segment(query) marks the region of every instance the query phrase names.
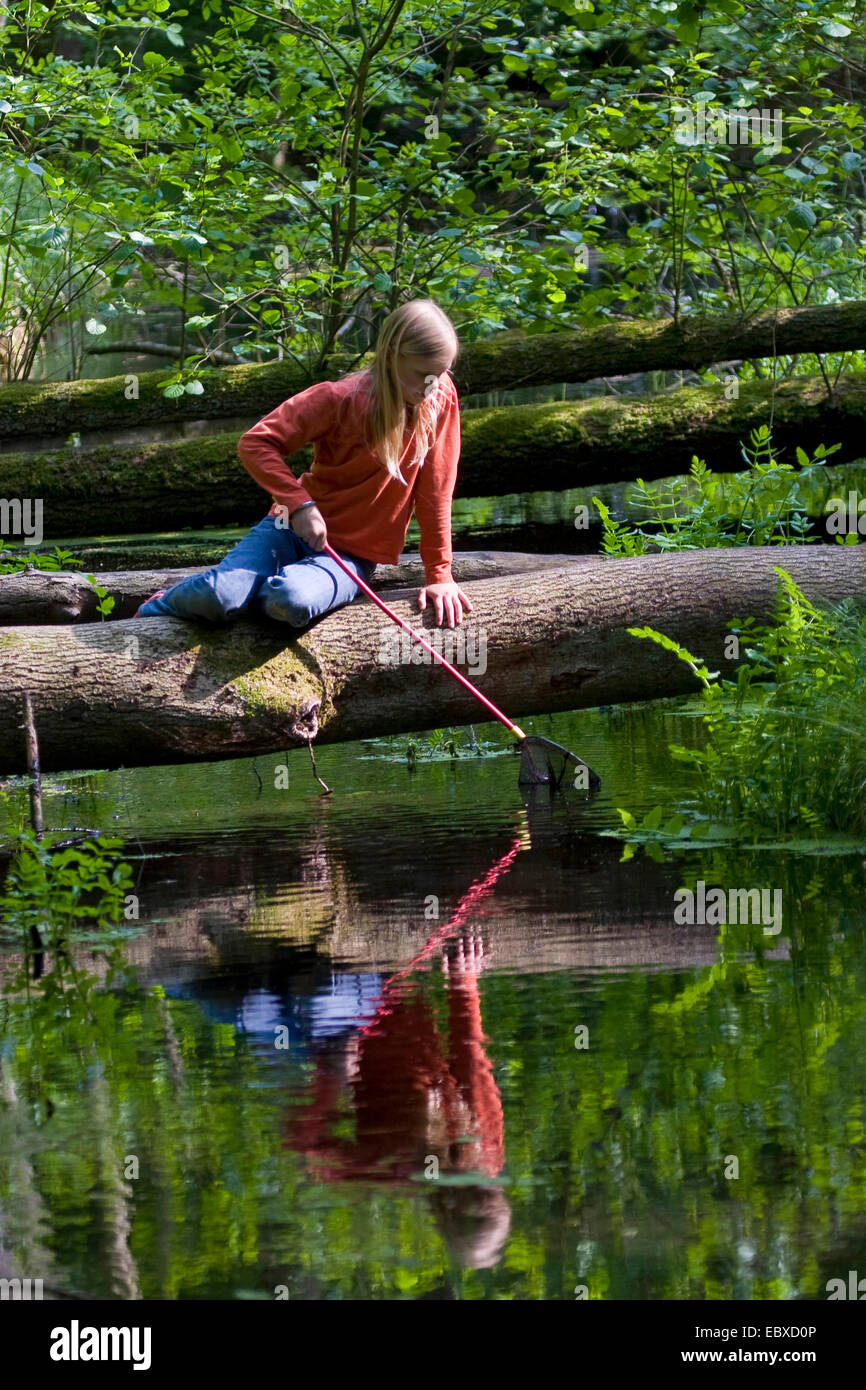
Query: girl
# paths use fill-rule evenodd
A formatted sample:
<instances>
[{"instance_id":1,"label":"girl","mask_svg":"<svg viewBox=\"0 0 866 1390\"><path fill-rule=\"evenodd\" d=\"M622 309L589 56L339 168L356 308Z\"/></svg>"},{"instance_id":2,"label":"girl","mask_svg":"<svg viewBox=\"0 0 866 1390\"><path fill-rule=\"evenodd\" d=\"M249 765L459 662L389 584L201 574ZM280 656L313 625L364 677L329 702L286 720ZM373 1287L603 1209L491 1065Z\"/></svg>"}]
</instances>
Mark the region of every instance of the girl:
<instances>
[{"instance_id":1,"label":"girl","mask_svg":"<svg viewBox=\"0 0 866 1390\"><path fill-rule=\"evenodd\" d=\"M355 598L359 588L323 550L326 539L357 574L368 582L378 563L397 564L414 507L421 533L420 550L426 581L417 598L420 610L432 599L437 624L459 625L473 606L452 579L451 503L460 448L459 408L455 388L447 374L459 350L456 333L448 317L430 300L413 300L396 309L383 323L371 368L334 381L316 384L287 400L242 436L237 449L246 469L275 499L270 512L215 568L185 580L143 603L138 615L229 620L249 607L297 628ZM311 469L296 480L283 459L312 441L315 450Z\"/></svg>"}]
</instances>

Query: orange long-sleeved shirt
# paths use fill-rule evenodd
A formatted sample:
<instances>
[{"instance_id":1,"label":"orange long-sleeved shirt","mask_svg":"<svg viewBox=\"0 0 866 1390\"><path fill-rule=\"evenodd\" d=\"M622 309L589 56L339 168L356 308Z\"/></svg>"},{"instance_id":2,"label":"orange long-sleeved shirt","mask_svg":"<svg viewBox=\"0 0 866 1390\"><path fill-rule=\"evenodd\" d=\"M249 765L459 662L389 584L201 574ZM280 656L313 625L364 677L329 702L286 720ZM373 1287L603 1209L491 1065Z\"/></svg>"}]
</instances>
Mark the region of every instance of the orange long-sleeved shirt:
<instances>
[{"instance_id":1,"label":"orange long-sleeved shirt","mask_svg":"<svg viewBox=\"0 0 866 1390\"><path fill-rule=\"evenodd\" d=\"M415 449L414 430L406 430L400 464L406 485L391 476L365 442L363 412L366 396L363 390L354 396L352 378L318 383L286 400L241 437L237 450L247 472L275 498L271 514L286 506L290 511L307 501L315 501L325 518L330 545L376 563L397 564L414 508L420 528L420 552L428 585L452 580L451 505L460 450L459 404L453 383L446 373L439 379L447 400L440 409L435 443L420 466L410 464ZM297 480L286 465L284 457L311 443L315 446L312 467Z\"/></svg>"}]
</instances>

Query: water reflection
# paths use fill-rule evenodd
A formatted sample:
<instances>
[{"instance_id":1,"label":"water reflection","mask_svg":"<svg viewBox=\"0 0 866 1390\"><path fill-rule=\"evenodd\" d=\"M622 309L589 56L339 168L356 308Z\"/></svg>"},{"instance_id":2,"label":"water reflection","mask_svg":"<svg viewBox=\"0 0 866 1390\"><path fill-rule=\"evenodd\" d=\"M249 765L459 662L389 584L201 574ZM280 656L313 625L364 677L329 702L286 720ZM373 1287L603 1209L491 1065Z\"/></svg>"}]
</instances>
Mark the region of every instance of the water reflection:
<instances>
[{"instance_id":1,"label":"water reflection","mask_svg":"<svg viewBox=\"0 0 866 1390\"><path fill-rule=\"evenodd\" d=\"M598 835L599 803L521 802L512 781L478 808L502 771L418 772L411 796L377 767L372 787L359 764L341 771L342 803L244 807L245 828L153 832L127 842L142 913L117 953L74 941L65 960L48 954L39 980L21 942L6 939L0 1026L0 1277L44 1277L57 1297L270 1298L284 1286L292 1299L498 1298L571 1299L578 1283L598 1298L823 1298L826 1281L866 1267L865 1092L862 1059L866 1006L863 867L859 856L820 859L705 848L673 861L621 860L621 844ZM756 927L678 927L673 921L674 891L694 880L784 888L784 928L776 939ZM647 724L618 726L623 763L660 742ZM220 798L250 777L237 768L214 772ZM551 735L605 765L582 738L562 727ZM116 801L90 807L109 822ZM142 806L150 772L133 786Z\"/></svg>"},{"instance_id":2,"label":"water reflection","mask_svg":"<svg viewBox=\"0 0 866 1390\"><path fill-rule=\"evenodd\" d=\"M429 1182L437 1222L456 1261L463 1266L485 1269L498 1261L510 1228L510 1206L503 1190L478 1180L497 1178L504 1164L503 1108L483 1033L478 977L485 961L482 937L464 926L511 866L522 845L521 838L464 894L448 921L434 930L424 947L380 989L372 1015L342 1039L342 1046L316 1048L310 1100L288 1125L286 1142L306 1156L309 1173L323 1183L350 1179L394 1183L420 1179ZM447 1001L447 1020L440 1020L413 973L430 960L441 950ZM355 1123L352 1137L340 1137L334 1131L345 1122L347 1109ZM447 1181L458 1176L472 1181L455 1187Z\"/></svg>"}]
</instances>

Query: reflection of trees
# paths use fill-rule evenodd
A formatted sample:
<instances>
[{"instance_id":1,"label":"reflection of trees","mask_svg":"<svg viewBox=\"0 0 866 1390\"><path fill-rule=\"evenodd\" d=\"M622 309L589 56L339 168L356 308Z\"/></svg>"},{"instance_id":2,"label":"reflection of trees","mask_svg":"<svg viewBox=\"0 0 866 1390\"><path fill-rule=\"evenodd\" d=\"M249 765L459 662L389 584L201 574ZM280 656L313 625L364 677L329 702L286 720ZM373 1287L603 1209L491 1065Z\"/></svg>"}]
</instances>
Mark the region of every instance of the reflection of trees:
<instances>
[{"instance_id":1,"label":"reflection of trees","mask_svg":"<svg viewBox=\"0 0 866 1390\"><path fill-rule=\"evenodd\" d=\"M123 1179L123 1155L117 1150L114 1121L110 1105L111 1099L103 1068L98 1064L90 1068L89 1087L92 1096L91 1109L94 1139L97 1155L98 1185L91 1195L101 1209L103 1262L113 1297L131 1301L141 1297L138 1270L130 1248L131 1219L130 1200L133 1195L133 1187Z\"/></svg>"},{"instance_id":2,"label":"reflection of trees","mask_svg":"<svg viewBox=\"0 0 866 1390\"><path fill-rule=\"evenodd\" d=\"M311 1088L306 1063L258 1046L225 1023L209 1021L194 1000L165 999L126 973L120 955L91 970L50 968L39 982L7 979L1 1008L0 1197L7 1268L69 1290L128 1298L137 1285L144 1297L233 1296L239 1288L271 1296L275 1285L288 1284L292 1298L421 1296L458 1283L467 1297L570 1298L575 1282L587 1282L594 1297L823 1298L826 1280L858 1266L864 1229L862 1032L866 1010L866 965L862 945L862 872L858 861L701 856L701 877L746 885L774 875L784 889L787 949L749 929L728 929L708 968L701 966L688 928L680 967L575 974L571 962L588 939L600 948L623 914L628 890L620 888L602 912L593 883L610 883L605 850L589 843L585 898L575 905L571 938L553 887L531 873L556 858L538 837L520 853L478 915L493 965L484 978L484 1045L507 1133L507 1166L496 1180L471 1178L486 1171L479 1097L464 1095L453 1062L453 1035L475 1038L468 1020L452 1022L452 1006L475 1009L474 973L449 960L449 979L433 971L406 994L421 1031L434 1025L441 1051L432 1109L412 1093L414 1146L406 1151L406 1170L434 1155L446 1177L439 1185L367 1182L310 1183L304 1160L284 1147L286 1095L301 1121ZM259 909L252 884L274 846L265 841L235 873L231 856L195 859L216 913L221 893L245 890L253 913ZM248 923L198 918L181 941L181 963L199 936L230 976ZM348 912L375 890L378 870L342 854L340 846L315 872L342 873ZM651 924L687 871L637 862ZM279 954L280 906L270 884L260 893L275 930L250 948L261 969ZM522 951L538 968L513 968L522 913L531 923ZM172 963L167 934L149 957L150 975ZM338 1108L338 1140L350 1141L357 1117ZM504 1259L496 1260L507 1218L499 1194L507 1192L512 1224ZM336 1082L344 1097L354 1084L351 1051ZM140 1179L122 1179L124 1155L139 1157ZM426 936L403 901L415 951ZM478 874L503 849L482 841ZM589 1027L589 1049L574 1048L574 1023ZM728 1154L738 1156L739 1178L723 1176ZM559 860L580 859L582 846L565 844ZM453 1133L476 1138L454 1148Z\"/></svg>"},{"instance_id":3,"label":"reflection of trees","mask_svg":"<svg viewBox=\"0 0 866 1390\"><path fill-rule=\"evenodd\" d=\"M89 1212L109 1296L130 1299L140 1298L137 1266L130 1248L132 1190L123 1180L118 1134L117 1097L106 1078L101 1034L114 1013L114 997L95 994L95 979L70 963L63 952L51 955L52 966L36 986L28 982L29 960L6 975L5 1034L17 1045L3 1074L1 1126L10 1130L11 1143L1 1146L8 1162L0 1202L9 1204L3 1242L14 1252L13 1261L24 1277L43 1278L48 1297L79 1296L75 1288L87 1287L83 1271L60 1277L49 1247L55 1243L57 1221L78 1200ZM75 1127L90 1137L86 1163L67 1167L70 1157L54 1145L64 1124L55 1122L59 1108L75 1107Z\"/></svg>"},{"instance_id":4,"label":"reflection of trees","mask_svg":"<svg viewBox=\"0 0 866 1390\"><path fill-rule=\"evenodd\" d=\"M39 1188L34 1169L33 1154L38 1145L38 1130L27 1107L21 1105L18 1089L8 1066L0 1059L0 1151L8 1174L9 1189L15 1198L7 1203L5 1195L0 1198L0 1277L42 1279L50 1291L55 1279L54 1261L49 1248L51 1233L50 1214Z\"/></svg>"}]
</instances>

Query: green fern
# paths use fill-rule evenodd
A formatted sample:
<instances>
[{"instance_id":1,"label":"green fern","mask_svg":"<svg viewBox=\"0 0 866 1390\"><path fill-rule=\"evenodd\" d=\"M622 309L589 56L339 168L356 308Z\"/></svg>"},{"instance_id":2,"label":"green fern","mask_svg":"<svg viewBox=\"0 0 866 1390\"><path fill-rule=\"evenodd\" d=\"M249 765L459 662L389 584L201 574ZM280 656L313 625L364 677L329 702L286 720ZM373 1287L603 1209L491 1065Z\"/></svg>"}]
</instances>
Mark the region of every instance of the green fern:
<instances>
[{"instance_id":1,"label":"green fern","mask_svg":"<svg viewBox=\"0 0 866 1390\"><path fill-rule=\"evenodd\" d=\"M614 521L607 506L597 498L592 499L602 521L602 553L622 557L657 551L718 548L746 545L806 543L815 539L810 533L807 490L821 474L826 461L840 446L819 446L810 459L800 447L796 450L797 466L781 462L775 454L769 427L764 425L752 431L749 444L741 449L747 470L729 475L717 475L698 457L692 459L688 477L678 477L652 485L639 478L632 486L631 505L641 518L638 524Z\"/></svg>"},{"instance_id":2,"label":"green fern","mask_svg":"<svg viewBox=\"0 0 866 1390\"><path fill-rule=\"evenodd\" d=\"M736 631L748 645L734 680L722 680L701 660L669 636L647 627L627 629L636 638L652 641L686 664L701 684L706 738L703 747L670 746L671 757L692 767L695 774L693 799L679 810L688 817L697 814L745 833L803 834L815 836L830 830L866 830L866 616L848 600L826 611L807 599L784 569L776 568L780 583L777 624L760 628L749 619Z\"/></svg>"}]
</instances>

